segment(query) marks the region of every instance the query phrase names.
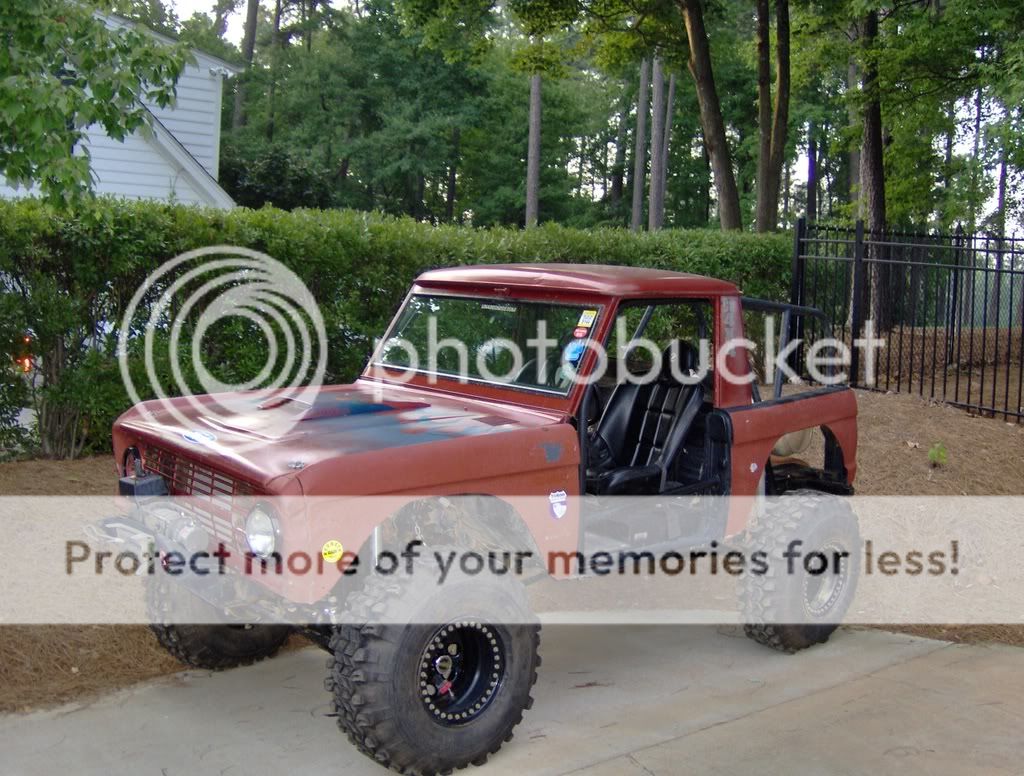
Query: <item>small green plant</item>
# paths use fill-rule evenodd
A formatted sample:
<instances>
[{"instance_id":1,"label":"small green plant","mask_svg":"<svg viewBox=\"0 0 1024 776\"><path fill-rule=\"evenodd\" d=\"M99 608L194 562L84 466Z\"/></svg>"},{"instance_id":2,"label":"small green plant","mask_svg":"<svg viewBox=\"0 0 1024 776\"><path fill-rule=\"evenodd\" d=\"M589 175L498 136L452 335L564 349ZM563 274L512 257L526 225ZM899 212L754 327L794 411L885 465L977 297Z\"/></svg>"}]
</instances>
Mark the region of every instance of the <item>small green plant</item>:
<instances>
[{"instance_id":1,"label":"small green plant","mask_svg":"<svg viewBox=\"0 0 1024 776\"><path fill-rule=\"evenodd\" d=\"M946 465L948 457L947 450L941 442L937 442L929 449L928 458L930 465L934 468Z\"/></svg>"}]
</instances>

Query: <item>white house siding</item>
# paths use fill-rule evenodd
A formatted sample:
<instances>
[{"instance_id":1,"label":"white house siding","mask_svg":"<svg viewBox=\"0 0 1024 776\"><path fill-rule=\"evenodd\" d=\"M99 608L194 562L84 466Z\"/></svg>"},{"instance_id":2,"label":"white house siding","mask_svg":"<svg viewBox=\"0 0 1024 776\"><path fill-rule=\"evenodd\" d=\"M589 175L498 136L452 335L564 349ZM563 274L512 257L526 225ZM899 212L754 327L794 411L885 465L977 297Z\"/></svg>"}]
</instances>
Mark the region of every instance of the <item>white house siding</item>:
<instances>
[{"instance_id":1,"label":"white house siding","mask_svg":"<svg viewBox=\"0 0 1024 776\"><path fill-rule=\"evenodd\" d=\"M89 149L95 191L101 194L223 207L232 207L231 199L216 183L219 171L220 122L223 80L234 68L218 59L198 51L192 51L193 62L187 65L178 81L175 101L164 108L143 99L144 103L159 123L153 129L136 132L121 142L113 140L97 125L87 128L83 145ZM13 189L0 175L0 199L38 194L38 187ZM109 27L120 27L131 23L117 17L103 17Z\"/></svg>"},{"instance_id":2,"label":"white house siding","mask_svg":"<svg viewBox=\"0 0 1024 776\"><path fill-rule=\"evenodd\" d=\"M127 137L123 143L113 140L104 133L89 131L88 145L96 181L94 188L97 193L144 199L170 200L186 204L209 204L202 194L196 190L187 171L163 153L139 133Z\"/></svg>"},{"instance_id":3,"label":"white house siding","mask_svg":"<svg viewBox=\"0 0 1024 776\"><path fill-rule=\"evenodd\" d=\"M176 99L173 104L162 108L146 101L147 105L153 113L187 150L214 178L218 178L220 125L223 81L222 66L218 67L217 60L195 51L196 64L187 66L178 82Z\"/></svg>"},{"instance_id":4,"label":"white house siding","mask_svg":"<svg viewBox=\"0 0 1024 776\"><path fill-rule=\"evenodd\" d=\"M151 130L138 131L126 137L123 142L112 139L97 125L86 130L83 146L89 149L95 193L138 199L151 199L201 205L218 205L196 184L195 173L205 176L205 165L201 168L201 160L189 171L154 141ZM0 176L0 197L12 198L39 194L38 187L14 189ZM207 189L214 182L208 181Z\"/></svg>"},{"instance_id":5,"label":"white house siding","mask_svg":"<svg viewBox=\"0 0 1024 776\"><path fill-rule=\"evenodd\" d=\"M177 84L175 103L162 108L144 99L145 104L187 150L214 178L218 178L220 122L223 77L234 68L221 60L198 50L192 50L194 62L187 64ZM102 15L107 25L112 28L133 26L132 22L114 15ZM151 33L158 39L171 43L169 38L157 33Z\"/></svg>"}]
</instances>

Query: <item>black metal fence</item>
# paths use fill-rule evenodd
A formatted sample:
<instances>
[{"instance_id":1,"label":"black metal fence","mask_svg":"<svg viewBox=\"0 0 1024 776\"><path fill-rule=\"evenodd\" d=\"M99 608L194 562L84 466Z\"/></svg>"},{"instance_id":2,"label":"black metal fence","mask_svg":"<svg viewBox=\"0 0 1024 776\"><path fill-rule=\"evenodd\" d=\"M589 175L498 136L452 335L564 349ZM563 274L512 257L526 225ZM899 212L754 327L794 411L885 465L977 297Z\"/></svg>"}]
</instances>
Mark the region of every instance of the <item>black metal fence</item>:
<instances>
[{"instance_id":1,"label":"black metal fence","mask_svg":"<svg viewBox=\"0 0 1024 776\"><path fill-rule=\"evenodd\" d=\"M981 234L934 234L888 231L878 234L866 232L862 221L849 228L806 223L801 219L796 230L791 293L792 303L822 309L833 324L834 336L851 345L870 330L883 341L872 371L864 348L852 347L851 382L860 387L916 393L984 414L1019 420L1024 419L1024 336L1024 240Z\"/></svg>"}]
</instances>

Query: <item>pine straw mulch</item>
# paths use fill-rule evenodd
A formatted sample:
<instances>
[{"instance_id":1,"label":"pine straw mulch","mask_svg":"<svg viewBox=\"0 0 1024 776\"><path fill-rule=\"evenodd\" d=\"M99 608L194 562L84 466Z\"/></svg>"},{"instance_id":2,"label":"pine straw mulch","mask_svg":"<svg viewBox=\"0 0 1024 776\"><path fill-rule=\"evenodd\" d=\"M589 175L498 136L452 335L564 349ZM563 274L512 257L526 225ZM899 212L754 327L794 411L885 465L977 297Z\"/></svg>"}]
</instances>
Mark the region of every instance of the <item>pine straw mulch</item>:
<instances>
[{"instance_id":1,"label":"pine straw mulch","mask_svg":"<svg viewBox=\"0 0 1024 776\"><path fill-rule=\"evenodd\" d=\"M953 407L927 401L915 396L857 390L858 412L858 443L856 489L857 495L1024 495L1024 424L1008 423L1000 418L983 418ZM947 449L947 465L932 469L927 452L937 442Z\"/></svg>"},{"instance_id":2,"label":"pine straw mulch","mask_svg":"<svg viewBox=\"0 0 1024 776\"><path fill-rule=\"evenodd\" d=\"M857 492L863 495L1024 495L1024 426L973 416L961 410L932 403L913 396L858 391L859 433ZM88 698L147 679L168 675L182 667L161 649L145 625L118 626L0 626L0 712L23 711ZM110 495L115 484L110 458L97 457L69 462L35 460L0 464L0 495ZM1024 646L1024 628L1017 626L906 626L897 629L914 635L959 642L997 642ZM937 442L947 448L947 465L933 469L928 462L928 449ZM288 647L298 648L307 642L294 636Z\"/></svg>"},{"instance_id":3,"label":"pine straw mulch","mask_svg":"<svg viewBox=\"0 0 1024 776\"><path fill-rule=\"evenodd\" d=\"M13 626L0 626L0 712L25 711L91 697L142 681L182 671L182 665L161 648L146 625ZM67 495L110 496L116 487L114 466L111 457L99 456L73 461L34 460L0 463L0 495ZM284 648L298 648L309 643L303 638L295 635Z\"/></svg>"}]
</instances>

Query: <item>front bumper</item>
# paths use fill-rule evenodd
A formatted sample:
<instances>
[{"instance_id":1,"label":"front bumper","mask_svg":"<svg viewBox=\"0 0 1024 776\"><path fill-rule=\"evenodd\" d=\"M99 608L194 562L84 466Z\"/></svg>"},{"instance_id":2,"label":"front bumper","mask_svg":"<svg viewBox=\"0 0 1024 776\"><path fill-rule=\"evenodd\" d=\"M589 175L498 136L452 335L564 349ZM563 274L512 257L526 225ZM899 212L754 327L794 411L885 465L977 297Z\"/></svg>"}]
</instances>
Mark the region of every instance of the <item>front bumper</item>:
<instances>
[{"instance_id":1,"label":"front bumper","mask_svg":"<svg viewBox=\"0 0 1024 776\"><path fill-rule=\"evenodd\" d=\"M337 619L337 599L333 596L326 600L304 605L296 604L279 595L258 580L262 562L249 556L247 567L254 570L253 578L229 564L232 552L222 545L211 550L207 534L195 530L196 522L185 508L168 499L137 499L128 515L111 516L85 528L89 539L118 553L130 553L143 560L136 574L148 576L147 584L168 583L172 598L184 591L208 605L208 621L229 624L279 623L319 625L335 623ZM184 540L172 538L176 529ZM203 540L203 547L197 547L198 540Z\"/></svg>"}]
</instances>

